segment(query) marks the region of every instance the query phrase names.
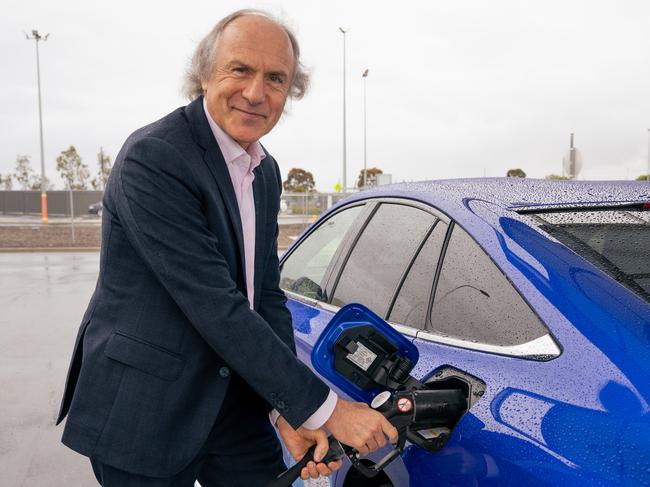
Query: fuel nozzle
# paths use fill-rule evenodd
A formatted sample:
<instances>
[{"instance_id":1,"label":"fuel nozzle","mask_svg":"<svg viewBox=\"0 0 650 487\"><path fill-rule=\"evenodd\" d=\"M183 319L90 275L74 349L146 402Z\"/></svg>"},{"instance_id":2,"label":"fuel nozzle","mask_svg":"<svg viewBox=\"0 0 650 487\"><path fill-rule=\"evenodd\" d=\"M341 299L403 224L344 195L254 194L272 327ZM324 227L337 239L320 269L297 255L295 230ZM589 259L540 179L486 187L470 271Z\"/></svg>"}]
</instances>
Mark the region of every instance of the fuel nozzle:
<instances>
[{"instance_id":1,"label":"fuel nozzle","mask_svg":"<svg viewBox=\"0 0 650 487\"><path fill-rule=\"evenodd\" d=\"M402 453L407 439L413 443L429 451L436 451L443 447L449 438L452 428L467 410L469 406L466 394L461 389L439 389L435 390L420 389L408 391L385 391L377 394L371 403L371 407L384 415L398 431L399 439L393 450L373 466L369 466L360 461L359 456L355 450L346 451L348 457L355 467L368 477L372 477L376 475Z\"/></svg>"},{"instance_id":2,"label":"fuel nozzle","mask_svg":"<svg viewBox=\"0 0 650 487\"><path fill-rule=\"evenodd\" d=\"M469 407L465 393L459 389L441 389L435 390L421 389L409 391L385 391L377 395L371 403L371 407L381 413L388 419L396 417L408 417L408 423L411 427L424 426L436 426L453 425Z\"/></svg>"},{"instance_id":3,"label":"fuel nozzle","mask_svg":"<svg viewBox=\"0 0 650 487\"><path fill-rule=\"evenodd\" d=\"M449 437L451 430L469 407L466 395L461 389L439 389L435 390L423 389L408 391L385 391L377 395L372 402L371 406L390 420L397 428L404 427L408 440L430 451L436 450L442 447Z\"/></svg>"}]
</instances>

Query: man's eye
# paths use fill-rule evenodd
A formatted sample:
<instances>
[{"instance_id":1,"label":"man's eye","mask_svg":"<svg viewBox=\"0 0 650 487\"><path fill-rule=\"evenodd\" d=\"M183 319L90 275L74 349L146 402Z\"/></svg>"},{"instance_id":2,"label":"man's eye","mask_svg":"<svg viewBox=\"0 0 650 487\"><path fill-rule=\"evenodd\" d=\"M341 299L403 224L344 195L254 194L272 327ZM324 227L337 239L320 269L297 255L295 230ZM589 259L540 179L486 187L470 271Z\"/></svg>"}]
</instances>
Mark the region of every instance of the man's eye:
<instances>
[{"instance_id":1,"label":"man's eye","mask_svg":"<svg viewBox=\"0 0 650 487\"><path fill-rule=\"evenodd\" d=\"M276 75L272 74L270 75L269 76L269 80L274 83L280 84L284 83L284 77L280 75Z\"/></svg>"},{"instance_id":2,"label":"man's eye","mask_svg":"<svg viewBox=\"0 0 650 487\"><path fill-rule=\"evenodd\" d=\"M233 72L238 73L245 73L248 71L247 68L243 67L234 67L232 70Z\"/></svg>"}]
</instances>

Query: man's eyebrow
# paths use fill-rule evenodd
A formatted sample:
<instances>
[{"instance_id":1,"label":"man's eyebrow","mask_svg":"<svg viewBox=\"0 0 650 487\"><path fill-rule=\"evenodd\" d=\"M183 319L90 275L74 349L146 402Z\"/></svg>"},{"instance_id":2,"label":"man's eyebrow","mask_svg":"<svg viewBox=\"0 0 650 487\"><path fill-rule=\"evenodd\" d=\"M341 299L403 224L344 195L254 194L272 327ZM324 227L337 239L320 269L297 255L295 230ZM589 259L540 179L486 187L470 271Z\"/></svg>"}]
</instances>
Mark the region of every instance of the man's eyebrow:
<instances>
[{"instance_id":1,"label":"man's eyebrow","mask_svg":"<svg viewBox=\"0 0 650 487\"><path fill-rule=\"evenodd\" d=\"M285 78L288 78L289 74L284 70L272 70L274 71L270 71L266 74L273 76L281 76Z\"/></svg>"},{"instance_id":2,"label":"man's eyebrow","mask_svg":"<svg viewBox=\"0 0 650 487\"><path fill-rule=\"evenodd\" d=\"M226 67L229 68L237 66L246 68L250 69L252 68L245 63L241 61L237 60L232 60L226 64Z\"/></svg>"},{"instance_id":3,"label":"man's eyebrow","mask_svg":"<svg viewBox=\"0 0 650 487\"><path fill-rule=\"evenodd\" d=\"M251 66L240 60L234 59L227 63L225 67L228 69L235 67L242 67L251 70L255 70ZM287 70L280 68L281 69L276 68L266 73L268 75L278 75L287 78L289 77L289 73Z\"/></svg>"}]
</instances>

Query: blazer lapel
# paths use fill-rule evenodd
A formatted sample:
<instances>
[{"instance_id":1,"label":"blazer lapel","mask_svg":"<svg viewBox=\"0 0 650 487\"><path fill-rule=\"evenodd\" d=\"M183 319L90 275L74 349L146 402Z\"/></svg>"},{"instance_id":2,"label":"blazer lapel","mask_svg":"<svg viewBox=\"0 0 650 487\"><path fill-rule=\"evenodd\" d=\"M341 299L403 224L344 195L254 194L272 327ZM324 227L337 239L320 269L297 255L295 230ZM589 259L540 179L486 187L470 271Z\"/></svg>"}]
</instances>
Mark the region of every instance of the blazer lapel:
<instances>
[{"instance_id":1,"label":"blazer lapel","mask_svg":"<svg viewBox=\"0 0 650 487\"><path fill-rule=\"evenodd\" d=\"M215 143L214 148L208 148L204 158L216 182L223 197L227 211L233 225L243 266L245 257L244 250L242 224L238 205L229 172L224 159L219 148Z\"/></svg>"},{"instance_id":2,"label":"blazer lapel","mask_svg":"<svg viewBox=\"0 0 650 487\"><path fill-rule=\"evenodd\" d=\"M242 265L241 271L245 277L245 258L242 225L238 205L229 172L222 154L210 127L203 108L203 97L199 97L188 105L185 110L195 141L205 150L204 159L220 191L235 234Z\"/></svg>"},{"instance_id":3,"label":"blazer lapel","mask_svg":"<svg viewBox=\"0 0 650 487\"><path fill-rule=\"evenodd\" d=\"M261 283L264 271L262 258L267 238L265 234L266 224L266 211L267 192L266 183L262 167L267 159L263 159L253 172L255 176L253 183L253 188L255 207L255 244L254 287L254 307L257 308L261 292Z\"/></svg>"}]
</instances>

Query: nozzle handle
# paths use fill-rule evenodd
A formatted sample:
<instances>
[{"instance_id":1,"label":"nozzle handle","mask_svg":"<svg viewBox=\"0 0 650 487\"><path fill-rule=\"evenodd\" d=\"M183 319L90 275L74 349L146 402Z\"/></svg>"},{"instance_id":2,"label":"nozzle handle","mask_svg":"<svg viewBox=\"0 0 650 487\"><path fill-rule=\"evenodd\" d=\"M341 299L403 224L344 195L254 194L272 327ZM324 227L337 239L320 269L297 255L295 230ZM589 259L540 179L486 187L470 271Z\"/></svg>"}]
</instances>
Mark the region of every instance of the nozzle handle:
<instances>
[{"instance_id":1,"label":"nozzle handle","mask_svg":"<svg viewBox=\"0 0 650 487\"><path fill-rule=\"evenodd\" d=\"M310 447L302 458L295 465L283 472L275 479L270 482L266 487L290 487L293 483L300 475L301 470L306 466L309 461L313 460L316 447L315 444ZM329 449L326 455L320 462L326 463L337 460L345 454L340 444L331 434L328 438L329 444Z\"/></svg>"},{"instance_id":2,"label":"nozzle handle","mask_svg":"<svg viewBox=\"0 0 650 487\"><path fill-rule=\"evenodd\" d=\"M313 453L315 449L315 445L313 445L307 452L300 461L282 473L275 479L270 482L266 487L290 487L293 483L300 475L301 470L306 466L309 461L313 459Z\"/></svg>"}]
</instances>

